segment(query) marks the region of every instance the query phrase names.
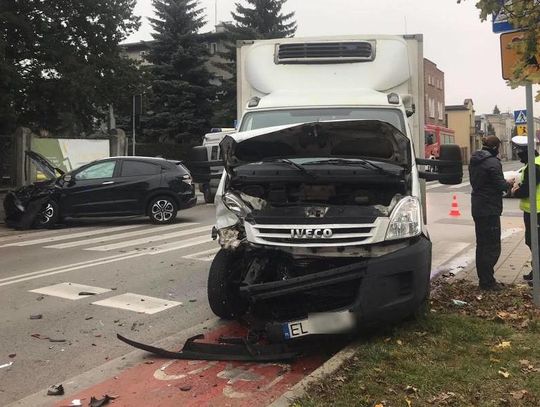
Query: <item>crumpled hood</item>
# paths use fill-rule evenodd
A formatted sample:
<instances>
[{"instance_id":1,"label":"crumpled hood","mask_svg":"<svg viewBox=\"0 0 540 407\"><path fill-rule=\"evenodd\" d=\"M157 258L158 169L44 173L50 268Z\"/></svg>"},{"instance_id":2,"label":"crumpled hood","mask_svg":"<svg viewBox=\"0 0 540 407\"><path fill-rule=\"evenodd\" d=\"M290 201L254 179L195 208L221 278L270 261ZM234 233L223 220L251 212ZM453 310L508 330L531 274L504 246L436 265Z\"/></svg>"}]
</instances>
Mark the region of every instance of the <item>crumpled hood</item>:
<instances>
[{"instance_id":1,"label":"crumpled hood","mask_svg":"<svg viewBox=\"0 0 540 407\"><path fill-rule=\"evenodd\" d=\"M344 120L342 121L329 121L289 125L253 130L226 136L220 144L225 168L230 174L235 167L251 163L258 162L274 158L288 158L286 159L319 157L332 158L356 158L371 159L394 163L410 169L412 163L409 139L396 128L385 122L374 120Z\"/></svg>"},{"instance_id":2,"label":"crumpled hood","mask_svg":"<svg viewBox=\"0 0 540 407\"><path fill-rule=\"evenodd\" d=\"M42 173L46 175L51 179L56 179L57 175L56 172L58 172L63 176L64 172L58 168L57 168L52 164L44 157L40 154L36 152L30 150L25 152L26 156L31 160Z\"/></svg>"},{"instance_id":3,"label":"crumpled hood","mask_svg":"<svg viewBox=\"0 0 540 407\"><path fill-rule=\"evenodd\" d=\"M478 151L477 151L472 154L470 163L472 166L476 166L480 164L483 161L489 158L493 157L493 156L489 151L485 150L480 150Z\"/></svg>"}]
</instances>

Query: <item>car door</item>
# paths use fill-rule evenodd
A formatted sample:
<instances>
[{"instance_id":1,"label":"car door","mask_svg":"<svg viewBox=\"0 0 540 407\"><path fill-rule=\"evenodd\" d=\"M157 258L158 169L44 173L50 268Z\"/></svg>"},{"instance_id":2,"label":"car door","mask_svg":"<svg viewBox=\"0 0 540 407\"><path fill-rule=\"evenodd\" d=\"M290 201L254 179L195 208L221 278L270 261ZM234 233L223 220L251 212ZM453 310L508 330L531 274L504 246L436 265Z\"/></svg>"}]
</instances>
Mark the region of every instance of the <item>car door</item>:
<instances>
[{"instance_id":1,"label":"car door","mask_svg":"<svg viewBox=\"0 0 540 407\"><path fill-rule=\"evenodd\" d=\"M62 210L68 215L78 216L91 215L112 215L118 213L117 201L119 199L116 193L116 178L118 174L118 160L107 160L90 164L81 168L73 173L70 181L65 183L62 189Z\"/></svg>"},{"instance_id":2,"label":"car door","mask_svg":"<svg viewBox=\"0 0 540 407\"><path fill-rule=\"evenodd\" d=\"M135 214L144 213L145 209L146 201L149 192L160 187L162 174L162 166L157 162L152 162L139 159L126 159L122 160L121 165L120 174L116 181L116 185L118 192L119 200L118 204L119 208L122 212Z\"/></svg>"}]
</instances>

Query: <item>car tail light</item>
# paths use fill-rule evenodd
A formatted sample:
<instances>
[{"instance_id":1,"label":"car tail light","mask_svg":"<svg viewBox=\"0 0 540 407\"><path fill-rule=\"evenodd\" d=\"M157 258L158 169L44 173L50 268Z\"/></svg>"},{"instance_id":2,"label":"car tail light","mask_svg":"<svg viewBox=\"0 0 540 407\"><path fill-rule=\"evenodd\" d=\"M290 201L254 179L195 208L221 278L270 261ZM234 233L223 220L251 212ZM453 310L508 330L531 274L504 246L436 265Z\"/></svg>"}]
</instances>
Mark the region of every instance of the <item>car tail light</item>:
<instances>
[{"instance_id":1,"label":"car tail light","mask_svg":"<svg viewBox=\"0 0 540 407\"><path fill-rule=\"evenodd\" d=\"M185 184L191 185L193 184L193 180L191 176L192 175L186 174L181 177L182 182L187 183Z\"/></svg>"}]
</instances>

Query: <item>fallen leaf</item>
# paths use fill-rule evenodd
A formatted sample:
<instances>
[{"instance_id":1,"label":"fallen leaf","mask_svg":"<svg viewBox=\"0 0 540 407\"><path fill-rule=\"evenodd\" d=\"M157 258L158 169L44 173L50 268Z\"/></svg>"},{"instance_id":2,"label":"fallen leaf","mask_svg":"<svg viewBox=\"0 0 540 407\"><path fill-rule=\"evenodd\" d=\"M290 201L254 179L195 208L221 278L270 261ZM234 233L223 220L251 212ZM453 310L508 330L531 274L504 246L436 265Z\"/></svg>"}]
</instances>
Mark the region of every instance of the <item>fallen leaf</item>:
<instances>
[{"instance_id":1,"label":"fallen leaf","mask_svg":"<svg viewBox=\"0 0 540 407\"><path fill-rule=\"evenodd\" d=\"M381 403L379 403L374 406L376 407L386 407Z\"/></svg>"},{"instance_id":2,"label":"fallen leaf","mask_svg":"<svg viewBox=\"0 0 540 407\"><path fill-rule=\"evenodd\" d=\"M502 342L495 346L495 348L499 349L503 349L510 348L511 346L511 342L509 341L502 341Z\"/></svg>"},{"instance_id":3,"label":"fallen leaf","mask_svg":"<svg viewBox=\"0 0 540 407\"><path fill-rule=\"evenodd\" d=\"M401 340L397 340L396 343L401 346L402 344L403 346L403 342Z\"/></svg>"},{"instance_id":4,"label":"fallen leaf","mask_svg":"<svg viewBox=\"0 0 540 407\"><path fill-rule=\"evenodd\" d=\"M520 391L510 392L510 393L514 399L518 400L522 400L528 393L528 391L526 390L518 390Z\"/></svg>"},{"instance_id":5,"label":"fallen leaf","mask_svg":"<svg viewBox=\"0 0 540 407\"><path fill-rule=\"evenodd\" d=\"M412 405L411 401L407 398L405 398L405 400L407 404L408 407L411 407Z\"/></svg>"},{"instance_id":6,"label":"fallen leaf","mask_svg":"<svg viewBox=\"0 0 540 407\"><path fill-rule=\"evenodd\" d=\"M508 378L510 377L510 373L505 370L502 370L502 369L498 371L498 374L504 377L504 378Z\"/></svg>"}]
</instances>

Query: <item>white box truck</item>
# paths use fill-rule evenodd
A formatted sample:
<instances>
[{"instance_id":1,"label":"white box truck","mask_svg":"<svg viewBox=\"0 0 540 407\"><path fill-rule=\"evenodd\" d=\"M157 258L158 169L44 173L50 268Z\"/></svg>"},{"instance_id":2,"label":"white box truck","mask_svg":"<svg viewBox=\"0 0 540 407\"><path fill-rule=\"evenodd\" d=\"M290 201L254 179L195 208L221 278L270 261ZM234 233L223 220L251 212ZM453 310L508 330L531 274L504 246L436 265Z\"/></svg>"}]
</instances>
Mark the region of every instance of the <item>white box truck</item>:
<instances>
[{"instance_id":1,"label":"white box truck","mask_svg":"<svg viewBox=\"0 0 540 407\"><path fill-rule=\"evenodd\" d=\"M324 334L347 331L361 325L395 320L413 314L424 307L428 299L431 262L431 243L425 227L421 178L452 184L461 183L462 169L459 148L445 145L439 161L428 160L440 170L434 173L422 172L419 167L426 160L416 159L415 151L423 156L424 105L422 36L359 35L342 37L300 38L248 41L238 43L238 108L241 115L238 133L225 136L220 145L225 169L215 199L217 218L214 234L222 247L214 259L209 273L208 288L209 303L214 313L223 318L238 318L247 313L267 323L267 331L282 339L292 339L311 334Z\"/></svg>"}]
</instances>

